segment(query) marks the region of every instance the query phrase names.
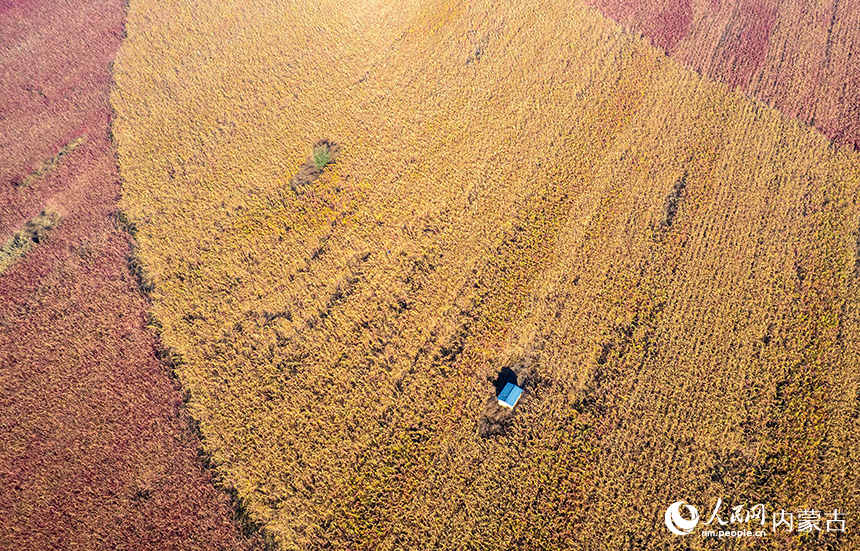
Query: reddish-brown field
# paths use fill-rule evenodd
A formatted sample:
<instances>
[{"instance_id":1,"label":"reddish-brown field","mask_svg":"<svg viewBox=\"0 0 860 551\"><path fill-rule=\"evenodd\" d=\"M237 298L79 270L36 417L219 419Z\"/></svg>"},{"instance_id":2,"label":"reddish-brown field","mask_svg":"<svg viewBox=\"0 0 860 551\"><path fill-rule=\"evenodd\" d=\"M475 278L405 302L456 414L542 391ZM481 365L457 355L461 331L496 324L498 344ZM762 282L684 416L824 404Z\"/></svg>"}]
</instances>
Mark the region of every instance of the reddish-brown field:
<instances>
[{"instance_id":1,"label":"reddish-brown field","mask_svg":"<svg viewBox=\"0 0 860 551\"><path fill-rule=\"evenodd\" d=\"M44 1L0 2L0 122L0 244L44 208L59 213L61 219L50 235L0 274L0 460L0 549L33 550L66 549L241 549L259 546L258 538L245 539L234 521L229 498L216 489L198 454L199 442L188 424L180 393L156 355L156 343L145 325L147 305L128 269L129 239L113 220L120 188L109 130L110 63L123 35L123 2L118 0L76 6ZM80 139L77 146L58 156L66 145Z\"/></svg>"},{"instance_id":2,"label":"reddish-brown field","mask_svg":"<svg viewBox=\"0 0 860 551\"><path fill-rule=\"evenodd\" d=\"M819 129L837 142L860 146L860 58L851 55L860 41L860 2L841 0L782 2L778 0L588 0L606 15L650 38L653 43L701 74L740 88L747 93Z\"/></svg>"}]
</instances>

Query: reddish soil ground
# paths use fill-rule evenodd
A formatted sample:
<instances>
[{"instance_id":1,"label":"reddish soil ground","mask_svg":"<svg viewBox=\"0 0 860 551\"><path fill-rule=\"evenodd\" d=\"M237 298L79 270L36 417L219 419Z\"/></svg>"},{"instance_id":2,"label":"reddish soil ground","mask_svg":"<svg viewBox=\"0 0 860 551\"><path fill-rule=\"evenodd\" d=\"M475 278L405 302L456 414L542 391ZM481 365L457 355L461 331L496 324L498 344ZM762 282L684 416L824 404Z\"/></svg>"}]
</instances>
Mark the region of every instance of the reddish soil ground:
<instances>
[{"instance_id":1,"label":"reddish soil ground","mask_svg":"<svg viewBox=\"0 0 860 551\"><path fill-rule=\"evenodd\" d=\"M46 241L34 247L0 277L0 549L135 549L248 549L260 546L260 540L242 536L226 494L217 489L196 453L200 445L189 425L180 394L156 354L156 343L145 325L147 305L127 267L129 237L115 226L113 215L120 188L109 130L110 62L122 38L123 4L121 0L84 4L72 10L66 3L32 1L0 3L0 233L0 242L5 242L14 230L48 206L64 216ZM23 189L12 185L81 135L87 138L52 169Z\"/></svg>"},{"instance_id":2,"label":"reddish soil ground","mask_svg":"<svg viewBox=\"0 0 860 551\"><path fill-rule=\"evenodd\" d=\"M860 147L860 59L851 53L860 45L860 3L856 0L838 0L787 2L776 0L588 0L606 15L648 37L671 56L702 74L735 87L819 129L835 141Z\"/></svg>"}]
</instances>

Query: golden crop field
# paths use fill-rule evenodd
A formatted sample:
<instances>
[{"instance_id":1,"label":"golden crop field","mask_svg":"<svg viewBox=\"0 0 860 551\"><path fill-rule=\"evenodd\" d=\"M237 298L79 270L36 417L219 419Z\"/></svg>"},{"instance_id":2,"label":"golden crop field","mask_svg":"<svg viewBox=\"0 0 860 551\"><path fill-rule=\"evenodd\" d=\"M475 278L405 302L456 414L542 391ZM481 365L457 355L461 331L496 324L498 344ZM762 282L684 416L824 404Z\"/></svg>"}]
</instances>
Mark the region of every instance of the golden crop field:
<instances>
[{"instance_id":1,"label":"golden crop field","mask_svg":"<svg viewBox=\"0 0 860 551\"><path fill-rule=\"evenodd\" d=\"M138 262L152 289L152 324L167 347L221 484L235 490L246 511L282 549L716 549L720 541L675 538L662 526L665 507L680 498L712 504L717 498L774 506L858 510L858 416L860 156L806 125L695 73L578 1L305 2L134 1L129 5L127 35L114 64L114 131L123 186L122 209L136 228ZM734 541L738 547L853 549L859 544L856 516L846 535L774 534L768 541ZM496 377L505 366L516 370L526 390L519 406L488 435ZM339 146L317 178L293 186L322 138Z\"/></svg>"}]
</instances>

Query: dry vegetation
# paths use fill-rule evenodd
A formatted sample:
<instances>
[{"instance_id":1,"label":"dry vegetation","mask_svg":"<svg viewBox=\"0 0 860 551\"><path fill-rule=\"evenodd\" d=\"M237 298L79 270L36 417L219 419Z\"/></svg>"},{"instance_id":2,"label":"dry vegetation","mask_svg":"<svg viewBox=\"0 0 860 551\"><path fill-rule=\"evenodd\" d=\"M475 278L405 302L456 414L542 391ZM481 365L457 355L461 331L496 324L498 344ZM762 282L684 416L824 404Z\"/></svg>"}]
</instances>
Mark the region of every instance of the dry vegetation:
<instances>
[{"instance_id":1,"label":"dry vegetation","mask_svg":"<svg viewBox=\"0 0 860 551\"><path fill-rule=\"evenodd\" d=\"M853 150L834 146L820 133L691 71L581 3L505 1L383 3L165 2L137 0L130 4L127 38L117 58L113 96L125 210L137 229L140 265L154 285L152 310L219 476L285 549L635 548L710 547L702 539L672 540L660 523L665 506L678 499L734 498L776 506L858 509L857 359L860 346L856 261L860 164ZM526 393L512 416L503 420L489 407L499 373L506 367L523 377ZM289 187L321 135L342 144L337 160L294 194ZM812 542L851 550L859 543L854 529L843 539ZM810 543L793 536L763 544L799 548Z\"/></svg>"}]
</instances>

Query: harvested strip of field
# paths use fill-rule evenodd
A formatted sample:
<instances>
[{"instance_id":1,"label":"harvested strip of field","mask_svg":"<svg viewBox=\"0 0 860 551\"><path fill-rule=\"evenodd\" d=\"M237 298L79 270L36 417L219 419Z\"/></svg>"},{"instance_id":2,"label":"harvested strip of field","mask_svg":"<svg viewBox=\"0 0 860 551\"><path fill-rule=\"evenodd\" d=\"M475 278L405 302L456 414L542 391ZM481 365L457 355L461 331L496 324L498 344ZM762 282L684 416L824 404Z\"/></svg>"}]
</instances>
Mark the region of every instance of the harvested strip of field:
<instances>
[{"instance_id":1,"label":"harvested strip of field","mask_svg":"<svg viewBox=\"0 0 860 551\"><path fill-rule=\"evenodd\" d=\"M0 275L0 548L27 551L63 549L98 550L198 550L259 548L259 538L244 538L227 497L213 486L213 479L198 457L199 444L182 403L182 394L156 355L158 348L146 324L146 303L128 269L129 239L113 220L120 188L109 130L109 64L123 34L123 1L69 4L36 0L18 2L0 2L0 65L3 69L0 102L0 243L23 227L13 244L14 254L30 248ZM26 189L6 184L35 167L45 167ZM63 220L42 239L44 229L57 221L50 211L27 223L44 205L57 205Z\"/></svg>"},{"instance_id":2,"label":"harvested strip of field","mask_svg":"<svg viewBox=\"0 0 860 551\"><path fill-rule=\"evenodd\" d=\"M813 125L837 142L860 146L860 62L855 51L860 41L860 3L855 0L798 1L786 2L775 0L701 0L588 0L606 15L646 36L680 62L706 76L740 89L792 116Z\"/></svg>"},{"instance_id":3,"label":"harvested strip of field","mask_svg":"<svg viewBox=\"0 0 860 551\"><path fill-rule=\"evenodd\" d=\"M54 211L42 211L41 213L26 223L22 229L16 232L4 245L0 246L0 275L13 264L15 260L26 253L34 244L38 244L44 240L47 234L59 221L59 214Z\"/></svg>"},{"instance_id":4,"label":"harvested strip of field","mask_svg":"<svg viewBox=\"0 0 860 551\"><path fill-rule=\"evenodd\" d=\"M478 0L385 4L244 2L241 6L208 0L170 4L140 0L130 5L128 38L117 58L114 94L124 210L138 229L140 265L154 283L152 310L220 476L235 489L251 515L286 549L655 549L679 545L661 524L666 506L681 498L712 505L718 496L782 507L856 510L858 351L858 297L854 271L860 166L856 152L835 146L818 131L697 74L581 3ZM332 136L343 146L336 162L299 195L288 187L318 136ZM484 412L500 371L529 366L525 394L508 420ZM801 537L780 535L767 542L787 549L808 547ZM859 543L853 532L823 543L847 551ZM694 550L713 545L696 536L683 542Z\"/></svg>"}]
</instances>

